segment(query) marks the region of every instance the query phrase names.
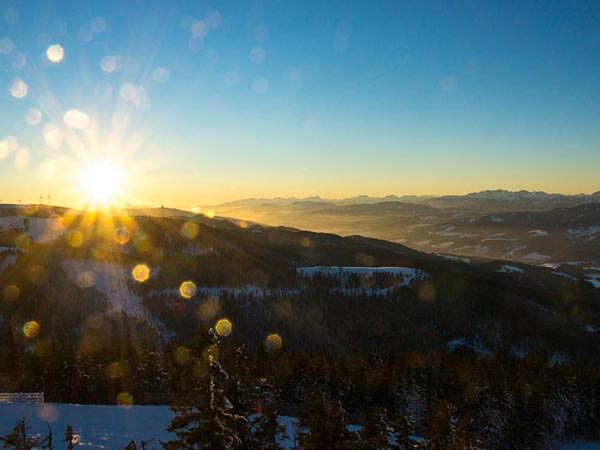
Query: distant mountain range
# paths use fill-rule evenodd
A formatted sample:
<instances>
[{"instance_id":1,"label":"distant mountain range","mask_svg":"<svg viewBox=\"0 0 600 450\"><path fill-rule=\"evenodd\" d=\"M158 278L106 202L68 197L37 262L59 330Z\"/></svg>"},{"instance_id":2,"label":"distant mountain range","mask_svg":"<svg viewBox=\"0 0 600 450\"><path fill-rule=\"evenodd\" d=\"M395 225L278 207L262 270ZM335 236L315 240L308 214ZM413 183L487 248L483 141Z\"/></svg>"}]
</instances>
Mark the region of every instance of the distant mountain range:
<instances>
[{"instance_id":1,"label":"distant mountain range","mask_svg":"<svg viewBox=\"0 0 600 450\"><path fill-rule=\"evenodd\" d=\"M522 190L518 191L498 190L487 190L461 195L424 196L410 195L397 196L392 194L382 197L373 197L365 195L339 199L330 199L317 196L302 198L293 197L285 198L281 197L271 198L251 198L232 201L212 206L224 208L272 205L281 206L308 203L315 203L339 205L358 204L369 204L389 202L399 202L415 204L423 204L441 208L486 208L506 210L518 209L523 206L527 206L536 210L547 209L564 206L573 206L584 203L600 202L600 191L590 194L573 194L575 195Z\"/></svg>"},{"instance_id":2,"label":"distant mountain range","mask_svg":"<svg viewBox=\"0 0 600 450\"><path fill-rule=\"evenodd\" d=\"M571 267L600 267L600 193L571 195L538 192L497 190L480 192L459 196L421 197L402 197L388 196L381 198L362 196L339 200L325 200L318 197L303 199L255 199L213 206L219 216L242 218L267 225L281 225L343 235L362 235L400 243L425 252L452 255L469 258L501 259L532 264L558 265L570 261ZM571 274L586 278L586 272Z\"/></svg>"}]
</instances>

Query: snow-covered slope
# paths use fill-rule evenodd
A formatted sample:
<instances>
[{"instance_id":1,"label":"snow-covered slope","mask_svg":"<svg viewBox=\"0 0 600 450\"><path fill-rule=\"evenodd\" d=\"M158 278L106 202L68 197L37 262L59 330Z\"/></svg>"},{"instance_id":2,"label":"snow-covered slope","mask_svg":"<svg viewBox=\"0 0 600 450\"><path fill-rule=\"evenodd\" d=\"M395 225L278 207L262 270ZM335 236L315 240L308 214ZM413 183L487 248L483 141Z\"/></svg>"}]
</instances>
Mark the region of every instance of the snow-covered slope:
<instances>
[{"instance_id":1,"label":"snow-covered slope","mask_svg":"<svg viewBox=\"0 0 600 450\"><path fill-rule=\"evenodd\" d=\"M63 235L65 231L62 222L59 218L42 218L34 217L12 216L0 217L0 232L13 229L22 231L32 238L35 243L49 244L55 241Z\"/></svg>"},{"instance_id":2,"label":"snow-covered slope","mask_svg":"<svg viewBox=\"0 0 600 450\"><path fill-rule=\"evenodd\" d=\"M133 293L129 288L128 281L131 277L130 268L117 263L98 261L68 259L61 263L70 278L82 288L92 287L104 295L112 306L112 312L124 312L128 315L144 321L150 325L164 338L173 334L167 330L162 322L152 316L141 303L141 298Z\"/></svg>"},{"instance_id":3,"label":"snow-covered slope","mask_svg":"<svg viewBox=\"0 0 600 450\"><path fill-rule=\"evenodd\" d=\"M5 435L10 432L19 418L24 417L30 421L31 434L47 435L48 430L47 425L51 426L55 439L61 439L67 426L71 425L80 437L79 446L86 449L95 450L105 449L116 450L126 446L131 440L151 442L148 448L155 449L162 448L158 440L167 440L171 437L166 428L174 416L167 406L137 406L125 407L106 405L85 405L50 403L9 403L0 405L0 435ZM292 448L296 418L281 416L281 422L286 425L290 438L281 443L287 448Z\"/></svg>"},{"instance_id":4,"label":"snow-covered slope","mask_svg":"<svg viewBox=\"0 0 600 450\"><path fill-rule=\"evenodd\" d=\"M132 293L128 286L129 271L123 266L117 263L112 263L99 261L81 260L72 260L64 260L62 264L69 277L73 280L81 287L93 287L106 296L115 311L123 311L128 314L135 315L136 311L140 306L140 298Z\"/></svg>"}]
</instances>

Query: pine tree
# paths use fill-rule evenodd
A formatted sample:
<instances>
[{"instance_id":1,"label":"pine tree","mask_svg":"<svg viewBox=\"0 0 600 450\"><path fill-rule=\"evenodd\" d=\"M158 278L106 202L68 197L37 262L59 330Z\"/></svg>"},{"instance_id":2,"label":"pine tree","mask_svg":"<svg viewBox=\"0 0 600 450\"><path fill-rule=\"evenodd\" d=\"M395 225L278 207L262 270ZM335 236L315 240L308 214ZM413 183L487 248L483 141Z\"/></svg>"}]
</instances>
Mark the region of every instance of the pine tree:
<instances>
[{"instance_id":1,"label":"pine tree","mask_svg":"<svg viewBox=\"0 0 600 450\"><path fill-rule=\"evenodd\" d=\"M395 420L393 424L393 428L395 433L395 444L392 445L393 450L408 450L413 448L413 443L410 437L410 433L411 429L410 424L406 416L402 415L398 415Z\"/></svg>"},{"instance_id":2,"label":"pine tree","mask_svg":"<svg viewBox=\"0 0 600 450\"><path fill-rule=\"evenodd\" d=\"M344 411L340 403L336 401L325 401L324 394L320 393L311 403L305 412L300 416L300 430L298 434L298 440L299 448L303 450L347 450L355 448L355 435L348 430L348 424L346 420Z\"/></svg>"},{"instance_id":3,"label":"pine tree","mask_svg":"<svg viewBox=\"0 0 600 450\"><path fill-rule=\"evenodd\" d=\"M77 444L77 437L71 425L68 425L66 429L65 436L64 440L62 441L67 443L67 450L73 450Z\"/></svg>"},{"instance_id":4,"label":"pine tree","mask_svg":"<svg viewBox=\"0 0 600 450\"><path fill-rule=\"evenodd\" d=\"M207 341L206 331L198 330L195 337L192 352L196 356L187 363L190 375L182 397L172 408L175 416L167 429L175 434L175 438L162 444L166 450L193 450L197 449L212 450L229 450L241 447L242 441L239 434L240 422L248 422L244 416L239 415L226 395L230 378L219 360L220 342L216 332L211 329L208 333L209 346L203 346Z\"/></svg>"},{"instance_id":5,"label":"pine tree","mask_svg":"<svg viewBox=\"0 0 600 450\"><path fill-rule=\"evenodd\" d=\"M285 426L279 423L279 416L274 406L270 403L262 407L262 413L256 415L252 421L252 429L251 444L250 448L254 450L282 450L285 448L278 443L287 437Z\"/></svg>"},{"instance_id":6,"label":"pine tree","mask_svg":"<svg viewBox=\"0 0 600 450\"><path fill-rule=\"evenodd\" d=\"M377 408L370 413L367 417L366 423L364 427L360 432L360 437L359 450L386 450L390 447L389 440L389 429L386 417L388 411L384 408Z\"/></svg>"},{"instance_id":7,"label":"pine tree","mask_svg":"<svg viewBox=\"0 0 600 450\"><path fill-rule=\"evenodd\" d=\"M454 433L454 442L451 450L472 450L480 447L480 444L475 437L473 431L473 421L474 413L469 412L460 419Z\"/></svg>"},{"instance_id":8,"label":"pine tree","mask_svg":"<svg viewBox=\"0 0 600 450\"><path fill-rule=\"evenodd\" d=\"M53 434L50 426L48 424L48 434L41 444L41 449L46 450L54 450L55 448L53 442Z\"/></svg>"},{"instance_id":9,"label":"pine tree","mask_svg":"<svg viewBox=\"0 0 600 450\"><path fill-rule=\"evenodd\" d=\"M13 450L32 450L40 444L37 439L29 437L28 432L30 428L25 418L20 418L12 431L9 435L0 438L0 443L2 443L2 449Z\"/></svg>"},{"instance_id":10,"label":"pine tree","mask_svg":"<svg viewBox=\"0 0 600 450\"><path fill-rule=\"evenodd\" d=\"M444 401L437 401L433 406L429 420L429 435L428 450L448 450L452 445L452 439L453 435L452 430L451 417L448 403Z\"/></svg>"}]
</instances>

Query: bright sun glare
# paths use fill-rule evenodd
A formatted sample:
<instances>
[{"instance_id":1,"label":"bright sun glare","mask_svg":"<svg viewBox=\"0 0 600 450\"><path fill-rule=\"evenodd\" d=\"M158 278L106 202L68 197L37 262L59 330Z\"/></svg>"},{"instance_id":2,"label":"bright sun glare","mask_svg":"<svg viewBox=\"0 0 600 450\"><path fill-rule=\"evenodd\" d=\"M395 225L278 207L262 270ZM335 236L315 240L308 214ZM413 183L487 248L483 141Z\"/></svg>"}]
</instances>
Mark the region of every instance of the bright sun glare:
<instances>
[{"instance_id":1,"label":"bright sun glare","mask_svg":"<svg viewBox=\"0 0 600 450\"><path fill-rule=\"evenodd\" d=\"M80 180L81 185L86 195L86 198L91 202L93 207L105 207L113 204L122 193L124 178L124 174L122 170L108 162L96 162L88 166L82 173Z\"/></svg>"}]
</instances>

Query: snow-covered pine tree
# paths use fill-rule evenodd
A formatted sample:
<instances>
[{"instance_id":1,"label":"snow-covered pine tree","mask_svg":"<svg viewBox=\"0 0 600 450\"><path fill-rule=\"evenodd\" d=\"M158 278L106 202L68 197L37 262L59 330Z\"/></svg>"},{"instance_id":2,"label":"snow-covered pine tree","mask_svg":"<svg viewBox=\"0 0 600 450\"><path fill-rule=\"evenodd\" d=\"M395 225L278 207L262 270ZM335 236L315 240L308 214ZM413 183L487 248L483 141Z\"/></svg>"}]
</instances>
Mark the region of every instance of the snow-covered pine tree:
<instances>
[{"instance_id":1,"label":"snow-covered pine tree","mask_svg":"<svg viewBox=\"0 0 600 450\"><path fill-rule=\"evenodd\" d=\"M186 374L187 385L182 388L183 395L171 409L176 414L167 430L175 434L174 439L162 443L165 450L229 450L241 448L242 441L239 435L240 422L247 422L246 418L238 413L226 395L228 385L232 380L219 361L220 341L216 333L213 329L206 331L199 329L195 334L191 350L193 357L182 367Z\"/></svg>"}]
</instances>

